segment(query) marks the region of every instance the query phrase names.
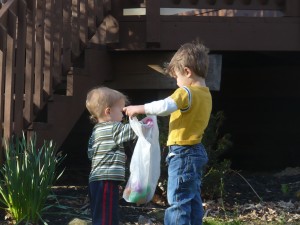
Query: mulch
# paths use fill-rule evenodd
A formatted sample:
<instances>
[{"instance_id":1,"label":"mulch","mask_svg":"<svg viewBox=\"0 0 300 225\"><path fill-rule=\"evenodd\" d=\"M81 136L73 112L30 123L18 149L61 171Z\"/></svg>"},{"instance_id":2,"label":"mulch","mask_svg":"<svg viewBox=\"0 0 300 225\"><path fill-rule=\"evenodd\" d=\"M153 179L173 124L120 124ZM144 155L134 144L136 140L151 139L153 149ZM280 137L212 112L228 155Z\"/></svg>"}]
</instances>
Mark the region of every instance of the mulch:
<instances>
[{"instance_id":1,"label":"mulch","mask_svg":"<svg viewBox=\"0 0 300 225\"><path fill-rule=\"evenodd\" d=\"M224 181L225 187L224 195L217 199L204 199L205 217L208 218L238 219L249 224L300 224L300 168L286 168L285 170L277 172L261 173L231 172ZM66 225L76 218L80 220L84 224L90 224L90 212L88 202L87 187L83 185L72 185L66 186L61 185L51 188L56 197L49 198L48 204L56 205L43 215L43 219L50 225ZM161 196L156 195L154 201L142 206L138 206L126 202L120 198L120 222L125 225L136 224L163 224L163 219L164 211L167 206L164 200ZM9 224L9 220L5 220L5 214L2 210L0 221L0 225Z\"/></svg>"}]
</instances>

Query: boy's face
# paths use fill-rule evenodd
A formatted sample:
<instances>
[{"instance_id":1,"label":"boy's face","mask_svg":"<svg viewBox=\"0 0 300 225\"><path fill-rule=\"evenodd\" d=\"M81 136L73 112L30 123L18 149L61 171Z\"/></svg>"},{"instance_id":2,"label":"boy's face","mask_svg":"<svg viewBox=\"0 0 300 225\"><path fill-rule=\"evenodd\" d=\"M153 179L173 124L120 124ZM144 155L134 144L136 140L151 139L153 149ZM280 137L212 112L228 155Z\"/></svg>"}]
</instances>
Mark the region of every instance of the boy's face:
<instances>
[{"instance_id":1,"label":"boy's face","mask_svg":"<svg viewBox=\"0 0 300 225\"><path fill-rule=\"evenodd\" d=\"M123 109L125 106L125 102L124 100L120 100L110 108L110 117L111 121L119 122L122 121L123 117Z\"/></svg>"}]
</instances>

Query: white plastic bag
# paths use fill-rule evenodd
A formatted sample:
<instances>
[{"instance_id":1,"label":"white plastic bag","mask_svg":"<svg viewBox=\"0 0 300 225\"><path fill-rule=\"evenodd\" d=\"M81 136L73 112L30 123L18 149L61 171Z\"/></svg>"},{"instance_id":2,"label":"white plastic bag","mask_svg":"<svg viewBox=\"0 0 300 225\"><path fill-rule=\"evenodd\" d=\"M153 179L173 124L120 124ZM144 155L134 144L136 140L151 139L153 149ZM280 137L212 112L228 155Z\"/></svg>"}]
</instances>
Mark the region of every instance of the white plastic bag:
<instances>
[{"instance_id":1,"label":"white plastic bag","mask_svg":"<svg viewBox=\"0 0 300 225\"><path fill-rule=\"evenodd\" d=\"M128 202L136 203L137 205L144 204L150 201L153 197L158 181L160 174L160 158L159 133L156 116L146 116L140 123L136 117L129 120L131 126L135 133L137 134L138 138L137 142L135 146L130 165L130 176L123 193L123 198Z\"/></svg>"}]
</instances>

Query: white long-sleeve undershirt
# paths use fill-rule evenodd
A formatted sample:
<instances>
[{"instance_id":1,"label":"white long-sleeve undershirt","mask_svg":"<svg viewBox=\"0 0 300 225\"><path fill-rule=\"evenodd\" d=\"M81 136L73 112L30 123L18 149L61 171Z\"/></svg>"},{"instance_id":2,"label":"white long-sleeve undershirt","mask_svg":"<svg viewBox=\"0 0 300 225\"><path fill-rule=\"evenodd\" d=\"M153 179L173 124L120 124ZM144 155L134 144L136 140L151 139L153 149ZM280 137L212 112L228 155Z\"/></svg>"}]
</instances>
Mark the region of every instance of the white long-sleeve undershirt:
<instances>
[{"instance_id":1,"label":"white long-sleeve undershirt","mask_svg":"<svg viewBox=\"0 0 300 225\"><path fill-rule=\"evenodd\" d=\"M170 97L169 97L162 100L154 101L150 103L144 104L145 114L150 115L166 116L170 114L178 109L176 104L174 100Z\"/></svg>"}]
</instances>

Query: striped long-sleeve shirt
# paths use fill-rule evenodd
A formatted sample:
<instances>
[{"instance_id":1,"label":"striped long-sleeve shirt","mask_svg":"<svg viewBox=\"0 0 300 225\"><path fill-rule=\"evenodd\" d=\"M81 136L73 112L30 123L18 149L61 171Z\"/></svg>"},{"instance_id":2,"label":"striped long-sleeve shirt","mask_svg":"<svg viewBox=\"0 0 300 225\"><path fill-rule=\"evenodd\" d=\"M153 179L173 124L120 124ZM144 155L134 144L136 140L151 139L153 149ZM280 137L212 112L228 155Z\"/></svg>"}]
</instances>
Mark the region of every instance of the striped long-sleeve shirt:
<instances>
[{"instance_id":1,"label":"striped long-sleeve shirt","mask_svg":"<svg viewBox=\"0 0 300 225\"><path fill-rule=\"evenodd\" d=\"M131 128L129 124L123 124L120 122L105 122L103 123L99 123L94 126L92 134L89 140L88 147L88 157L91 161L91 171L89 177L89 182L101 180L110 180L125 181L125 155L123 143L138 138L134 132Z\"/></svg>"}]
</instances>

